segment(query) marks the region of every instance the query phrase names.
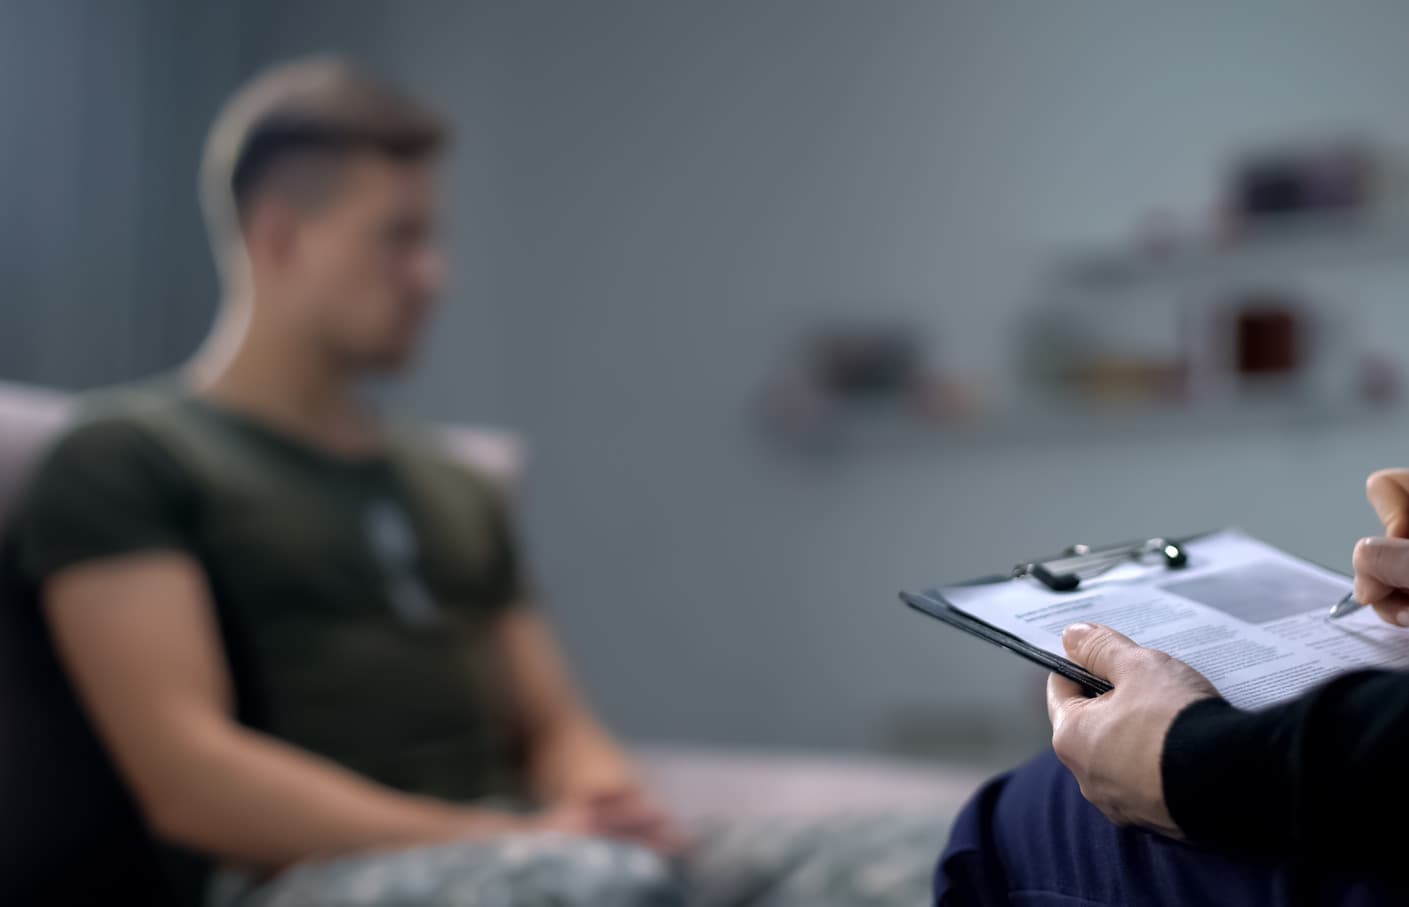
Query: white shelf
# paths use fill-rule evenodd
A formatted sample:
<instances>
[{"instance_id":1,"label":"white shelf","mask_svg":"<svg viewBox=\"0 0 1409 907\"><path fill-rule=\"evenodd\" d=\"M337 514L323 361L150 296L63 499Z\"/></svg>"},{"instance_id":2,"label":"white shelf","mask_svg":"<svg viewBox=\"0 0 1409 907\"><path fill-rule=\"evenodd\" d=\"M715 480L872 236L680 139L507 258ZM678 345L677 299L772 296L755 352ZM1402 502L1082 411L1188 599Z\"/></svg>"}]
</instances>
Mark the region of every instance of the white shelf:
<instances>
[{"instance_id":1,"label":"white shelf","mask_svg":"<svg viewBox=\"0 0 1409 907\"><path fill-rule=\"evenodd\" d=\"M866 452L912 449L971 450L1011 446L1100 443L1133 443L1248 431L1259 432L1320 433L1354 424L1374 425L1401 418L1404 409L1396 402L1374 403L1361 401L1323 402L1292 399L1270 399L1182 404L1157 402L1106 405L1058 400L1046 406L1032 403L1005 411L947 422L927 423L894 411L855 412L838 418L825 431L784 441L802 451L846 456Z\"/></svg>"},{"instance_id":2,"label":"white shelf","mask_svg":"<svg viewBox=\"0 0 1409 907\"><path fill-rule=\"evenodd\" d=\"M1374 404L1361 402L1323 403L1268 401L1195 404L1153 403L1142 406L1065 405L1021 414L1011 413L964 425L936 427L936 433L949 441L961 443L1015 443L1044 440L1060 443L1088 439L1110 441L1218 434L1241 431L1317 432L1358 422L1373 423L1396 411L1394 403Z\"/></svg>"},{"instance_id":3,"label":"white shelf","mask_svg":"<svg viewBox=\"0 0 1409 907\"><path fill-rule=\"evenodd\" d=\"M1409 263L1409 218L1390 220L1365 216L1328 217L1320 216L1257 227L1245 237L1222 244L1189 244L1160 252L1131 249L1071 254L1058 264L1055 275L1058 285L1088 289L1127 287L1136 284L1213 282L1280 269Z\"/></svg>"}]
</instances>

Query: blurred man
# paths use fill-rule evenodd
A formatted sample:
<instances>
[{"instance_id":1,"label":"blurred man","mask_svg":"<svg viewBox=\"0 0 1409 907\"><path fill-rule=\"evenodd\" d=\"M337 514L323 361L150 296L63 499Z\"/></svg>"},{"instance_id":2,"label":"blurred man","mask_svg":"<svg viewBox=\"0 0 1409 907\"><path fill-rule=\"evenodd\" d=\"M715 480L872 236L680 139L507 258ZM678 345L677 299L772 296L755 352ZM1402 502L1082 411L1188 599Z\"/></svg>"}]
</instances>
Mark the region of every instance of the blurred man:
<instances>
[{"instance_id":1,"label":"blurred man","mask_svg":"<svg viewBox=\"0 0 1409 907\"><path fill-rule=\"evenodd\" d=\"M63 667L153 832L179 856L203 855L220 867L213 897L223 904L665 904L681 897L669 861L684 843L674 825L643 789L621 751L575 691L524 578L498 491L417 436L388 428L358 399L358 381L398 369L410 360L445 269L436 246L436 159L446 137L441 123L410 100L333 60L313 60L273 69L242 91L217 119L202 167L202 197L227 296L215 333L178 382L123 391L98 404L47 454L19 521L18 564L36 589ZM875 887L876 904L923 874L925 861Z\"/></svg>"},{"instance_id":2,"label":"blurred man","mask_svg":"<svg viewBox=\"0 0 1409 907\"><path fill-rule=\"evenodd\" d=\"M1409 760L1409 672L1376 670L1351 672L1282 705L1250 713L1233 708L1195 669L1105 627L1081 624L1067 628L1062 639L1071 659L1113 682L1114 692L1088 699L1077 685L1053 673L1047 687L1055 756L1051 753L989 784L961 814L937 875L936 900L940 905L1045 904L1237 905L1247 907L1335 904L1364 906L1409 904L1409 879L1398 829L1409 810L1409 790L1398 777ZM1409 627L1409 470L1385 470L1370 476L1367 492L1387 535L1360 540L1354 551L1356 601L1371 604L1390 625Z\"/></svg>"},{"instance_id":3,"label":"blurred man","mask_svg":"<svg viewBox=\"0 0 1409 907\"><path fill-rule=\"evenodd\" d=\"M445 270L436 247L435 157L446 139L440 122L410 101L332 61L313 61L270 71L234 99L213 128L202 170L202 196L227 295L218 327L178 386L124 392L94 410L49 453L20 523L21 566L42 586L46 614L63 663L151 826L160 839L229 863L269 871L366 850L491 840L512 832L550 830L614 838L624 846L604 852L602 879L578 871L571 884L589 896L654 903L666 881L665 855L680 844L671 823L644 793L619 749L577 697L524 583L497 490L419 439L388 429L357 399L357 381L407 364ZM545 805L525 810L467 805L488 798ZM486 849L480 874L508 871ZM299 888L298 870L272 887ZM317 899L283 892L291 904Z\"/></svg>"}]
</instances>

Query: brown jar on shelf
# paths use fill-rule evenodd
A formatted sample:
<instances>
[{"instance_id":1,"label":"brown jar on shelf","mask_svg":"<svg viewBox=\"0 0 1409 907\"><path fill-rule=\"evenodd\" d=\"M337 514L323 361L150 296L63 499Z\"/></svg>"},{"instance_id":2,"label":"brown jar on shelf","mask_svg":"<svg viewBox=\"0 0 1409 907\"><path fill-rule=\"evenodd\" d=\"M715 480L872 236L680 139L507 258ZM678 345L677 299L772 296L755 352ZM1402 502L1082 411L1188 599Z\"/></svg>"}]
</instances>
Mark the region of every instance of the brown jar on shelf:
<instances>
[{"instance_id":1,"label":"brown jar on shelf","mask_svg":"<svg viewBox=\"0 0 1409 907\"><path fill-rule=\"evenodd\" d=\"M1233 316L1234 336L1234 360L1236 371L1244 375L1285 375L1297 371L1303 363L1306 326L1302 315L1291 301L1283 296L1246 296L1237 307Z\"/></svg>"}]
</instances>

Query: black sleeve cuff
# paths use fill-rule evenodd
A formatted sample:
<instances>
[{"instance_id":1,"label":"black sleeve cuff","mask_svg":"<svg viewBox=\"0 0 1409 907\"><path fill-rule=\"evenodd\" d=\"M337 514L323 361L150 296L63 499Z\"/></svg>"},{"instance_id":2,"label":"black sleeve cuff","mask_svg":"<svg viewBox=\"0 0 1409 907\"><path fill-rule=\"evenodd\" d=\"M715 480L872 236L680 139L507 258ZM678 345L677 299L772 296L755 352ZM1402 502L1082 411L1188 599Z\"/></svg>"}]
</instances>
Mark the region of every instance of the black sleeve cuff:
<instances>
[{"instance_id":1,"label":"black sleeve cuff","mask_svg":"<svg viewBox=\"0 0 1409 907\"><path fill-rule=\"evenodd\" d=\"M1265 726L1272 714L1241 712L1219 697L1192 704L1177 716L1167 735L1162 754L1161 772L1166 805L1179 828L1190 842L1224 851L1246 853L1274 853L1286 845L1288 834L1286 793L1279 755L1269 750L1276 745L1278 736Z\"/></svg>"}]
</instances>

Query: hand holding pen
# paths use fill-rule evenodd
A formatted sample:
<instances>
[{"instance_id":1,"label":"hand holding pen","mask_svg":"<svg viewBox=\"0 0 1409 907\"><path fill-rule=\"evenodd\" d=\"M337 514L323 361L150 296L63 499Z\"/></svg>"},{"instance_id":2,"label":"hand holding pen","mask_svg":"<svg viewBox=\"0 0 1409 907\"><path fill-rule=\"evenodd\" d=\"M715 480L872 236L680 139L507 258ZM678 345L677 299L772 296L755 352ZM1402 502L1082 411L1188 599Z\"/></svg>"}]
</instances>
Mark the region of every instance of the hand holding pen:
<instances>
[{"instance_id":1,"label":"hand holding pen","mask_svg":"<svg viewBox=\"0 0 1409 907\"><path fill-rule=\"evenodd\" d=\"M1364 605L1372 605L1383 621L1400 626L1409 626L1409 468L1376 471L1367 481L1367 496L1385 528L1385 536L1360 539L1354 550L1355 584L1353 592L1331 609L1330 618L1337 618L1353 612Z\"/></svg>"}]
</instances>

